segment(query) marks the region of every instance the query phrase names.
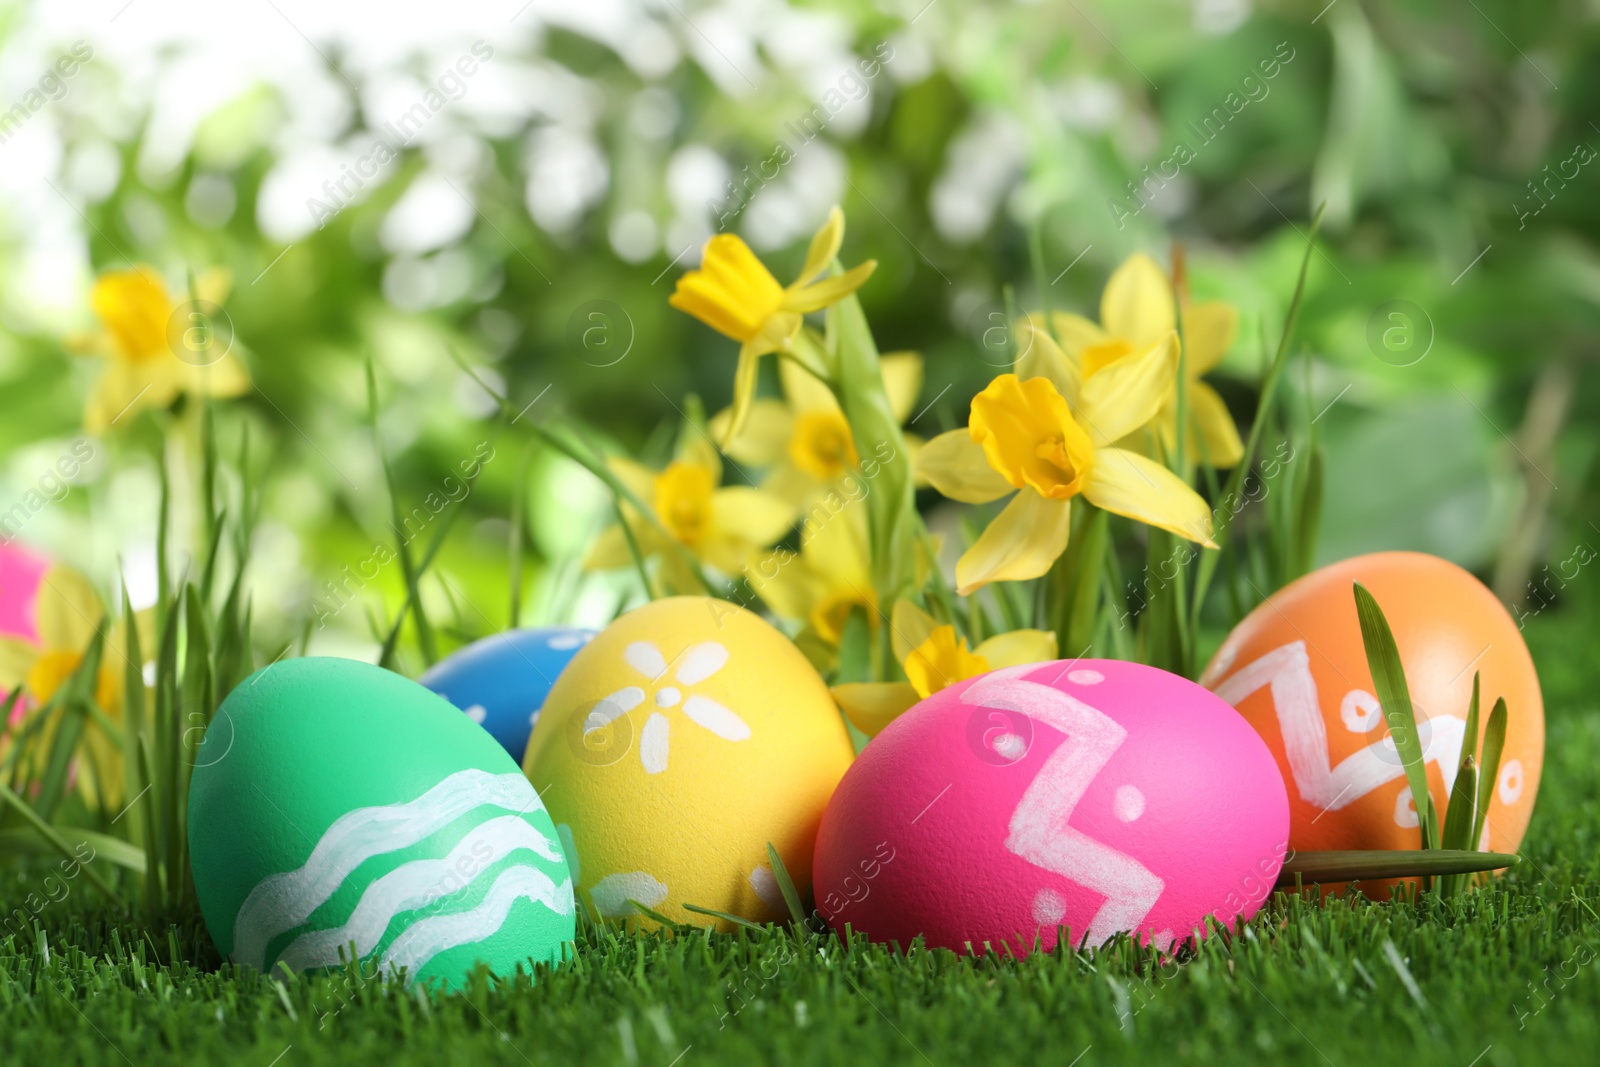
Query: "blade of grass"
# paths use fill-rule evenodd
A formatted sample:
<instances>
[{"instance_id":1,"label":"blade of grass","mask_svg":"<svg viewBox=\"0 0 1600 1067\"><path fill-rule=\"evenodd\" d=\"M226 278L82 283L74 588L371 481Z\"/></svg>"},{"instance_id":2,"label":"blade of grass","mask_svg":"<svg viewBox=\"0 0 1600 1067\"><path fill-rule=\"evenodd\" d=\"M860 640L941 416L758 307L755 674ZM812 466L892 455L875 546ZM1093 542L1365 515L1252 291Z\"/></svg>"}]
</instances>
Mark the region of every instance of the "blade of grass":
<instances>
[{"instance_id":1,"label":"blade of grass","mask_svg":"<svg viewBox=\"0 0 1600 1067\"><path fill-rule=\"evenodd\" d=\"M79 862L76 854L56 830L20 797L4 785L0 785L0 800L19 813L29 825L49 846L68 860ZM128 910L125 902L117 892L88 865L82 865L83 872L103 894L123 912Z\"/></svg>"},{"instance_id":2,"label":"blade of grass","mask_svg":"<svg viewBox=\"0 0 1600 1067\"><path fill-rule=\"evenodd\" d=\"M1465 760L1452 786L1441 838L1441 850L1473 850L1471 835L1474 824L1478 779L1478 769L1475 759L1469 755ZM1443 879L1440 885L1441 895L1453 895L1460 890L1462 883L1459 876L1452 875Z\"/></svg>"},{"instance_id":3,"label":"blade of grass","mask_svg":"<svg viewBox=\"0 0 1600 1067\"><path fill-rule=\"evenodd\" d=\"M1483 740L1483 756L1480 767L1476 801L1476 810L1471 847L1478 847L1481 842L1489 803L1498 779L1506 735L1508 711L1504 699L1499 698L1491 711Z\"/></svg>"},{"instance_id":4,"label":"blade of grass","mask_svg":"<svg viewBox=\"0 0 1600 1067\"><path fill-rule=\"evenodd\" d=\"M763 934L771 934L771 928L747 920L733 914L691 904L682 905L684 910L713 917L751 931Z\"/></svg>"},{"instance_id":5,"label":"blade of grass","mask_svg":"<svg viewBox=\"0 0 1600 1067\"><path fill-rule=\"evenodd\" d=\"M796 938L800 937L806 924L807 918L801 897L776 848L769 842L767 847L771 869L775 880L796 927Z\"/></svg>"},{"instance_id":6,"label":"blade of grass","mask_svg":"<svg viewBox=\"0 0 1600 1067\"><path fill-rule=\"evenodd\" d=\"M1439 849L1438 828L1431 817L1430 800L1423 755L1408 686L1392 631L1377 601L1361 583L1353 583L1358 616L1369 668L1376 693L1397 752L1400 756L1419 817L1422 848Z\"/></svg>"},{"instance_id":7,"label":"blade of grass","mask_svg":"<svg viewBox=\"0 0 1600 1067\"><path fill-rule=\"evenodd\" d=\"M408 606L414 609L414 624L424 657L431 663L436 659L434 636L423 609L418 589L419 578L410 552L409 541L404 535L396 486L391 461L383 445L379 424L379 404L374 363L370 356L366 362L366 374L369 420L384 477L390 505L390 525L396 544L396 551L407 592L406 600L394 624L397 631L403 626ZM390 669L393 665L394 643L386 642L378 664Z\"/></svg>"},{"instance_id":8,"label":"blade of grass","mask_svg":"<svg viewBox=\"0 0 1600 1067\"><path fill-rule=\"evenodd\" d=\"M1266 421L1266 415L1271 409L1277 385L1286 365L1290 343L1303 300L1309 265L1326 205L1319 206L1311 222L1294 292L1275 354L1263 380L1255 414L1246 441L1243 456L1226 483L1222 501L1213 503L1224 504L1236 497L1253 462ZM1200 611L1218 562L1221 551L1201 554L1190 604L1192 633L1198 628ZM1217 506L1212 515L1221 519L1213 530L1212 540L1226 549L1225 538L1234 516L1232 507Z\"/></svg>"},{"instance_id":9,"label":"blade of grass","mask_svg":"<svg viewBox=\"0 0 1600 1067\"><path fill-rule=\"evenodd\" d=\"M1426 851L1410 850L1376 850L1301 852L1290 853L1277 877L1276 888L1293 888L1298 877L1306 885L1378 879L1421 877L1471 873L1514 867L1521 861L1517 855L1499 853L1435 849Z\"/></svg>"}]
</instances>

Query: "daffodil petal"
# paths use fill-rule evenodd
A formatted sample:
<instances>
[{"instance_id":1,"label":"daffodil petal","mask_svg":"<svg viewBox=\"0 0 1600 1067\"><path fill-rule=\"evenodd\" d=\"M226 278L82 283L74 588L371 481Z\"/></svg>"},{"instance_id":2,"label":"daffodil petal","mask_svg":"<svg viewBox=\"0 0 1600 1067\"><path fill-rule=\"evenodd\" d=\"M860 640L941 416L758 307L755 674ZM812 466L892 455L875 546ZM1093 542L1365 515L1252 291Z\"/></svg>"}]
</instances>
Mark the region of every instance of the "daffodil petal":
<instances>
[{"instance_id":1,"label":"daffodil petal","mask_svg":"<svg viewBox=\"0 0 1600 1067\"><path fill-rule=\"evenodd\" d=\"M893 653L898 662L904 663L915 649L924 644L940 625L933 617L909 600L902 598L895 601L891 616L891 644Z\"/></svg>"},{"instance_id":2,"label":"daffodil petal","mask_svg":"<svg viewBox=\"0 0 1600 1067\"><path fill-rule=\"evenodd\" d=\"M722 478L721 455L715 442L691 426L686 425L680 433L675 451L675 459L680 462L691 463L702 467L710 472L712 484L719 484Z\"/></svg>"},{"instance_id":3,"label":"daffodil petal","mask_svg":"<svg viewBox=\"0 0 1600 1067\"><path fill-rule=\"evenodd\" d=\"M965 596L992 582L1006 580L1027 580L1044 575L1067 546L1070 529L1070 501L1048 499L1030 490L1022 490L1008 505L958 561L956 575L959 594Z\"/></svg>"},{"instance_id":4,"label":"daffodil petal","mask_svg":"<svg viewBox=\"0 0 1600 1067\"><path fill-rule=\"evenodd\" d=\"M843 299L861 287L876 269L876 260L868 260L842 274L824 278L814 282L794 287L786 291L782 306L783 310L802 314L823 309Z\"/></svg>"},{"instance_id":5,"label":"daffodil petal","mask_svg":"<svg viewBox=\"0 0 1600 1067\"><path fill-rule=\"evenodd\" d=\"M1186 365L1186 371L1190 376L1197 377L1210 371L1222 362L1233 345L1237 334L1238 310L1233 305L1219 301L1208 301L1185 306L1183 314L1183 333L1188 347Z\"/></svg>"},{"instance_id":6,"label":"daffodil petal","mask_svg":"<svg viewBox=\"0 0 1600 1067\"><path fill-rule=\"evenodd\" d=\"M57 565L48 569L44 574L37 592L36 609L37 626L41 645L48 650L82 652L89 644L105 615L105 610L99 598L85 577L70 568Z\"/></svg>"},{"instance_id":7,"label":"daffodil petal","mask_svg":"<svg viewBox=\"0 0 1600 1067\"><path fill-rule=\"evenodd\" d=\"M747 343L741 347L734 377L732 402L729 409L729 417L724 428L724 436L718 443L725 447L729 441L742 433L746 425L755 396L758 380L760 352L755 343Z\"/></svg>"},{"instance_id":8,"label":"daffodil petal","mask_svg":"<svg viewBox=\"0 0 1600 1067\"><path fill-rule=\"evenodd\" d=\"M755 553L743 572L757 596L777 615L796 620L806 620L823 591L823 582L801 557L786 548L776 548Z\"/></svg>"},{"instance_id":9,"label":"daffodil petal","mask_svg":"<svg viewBox=\"0 0 1600 1067\"><path fill-rule=\"evenodd\" d=\"M778 540L792 528L795 522L795 510L789 502L775 495L751 486L732 486L716 490L711 500L717 532L756 546L766 546Z\"/></svg>"},{"instance_id":10,"label":"daffodil petal","mask_svg":"<svg viewBox=\"0 0 1600 1067\"><path fill-rule=\"evenodd\" d=\"M24 683L28 672L41 651L36 645L17 637L0 636L0 694L7 694ZM6 709L0 706L0 716L6 715Z\"/></svg>"},{"instance_id":11,"label":"daffodil petal","mask_svg":"<svg viewBox=\"0 0 1600 1067\"><path fill-rule=\"evenodd\" d=\"M713 438L722 443L722 451L738 463L761 467L769 467L779 462L786 453L789 439L793 431L793 421L788 405L776 399L759 397L754 400L742 432L730 440L726 431L732 418L732 408L726 408L708 420L708 429Z\"/></svg>"},{"instance_id":12,"label":"daffodil petal","mask_svg":"<svg viewBox=\"0 0 1600 1067\"><path fill-rule=\"evenodd\" d=\"M1101 326L1082 316L1066 312L1054 312L1050 318L1050 325L1063 352L1076 362L1079 352L1087 346L1104 342L1107 338L1107 333Z\"/></svg>"},{"instance_id":13,"label":"daffodil petal","mask_svg":"<svg viewBox=\"0 0 1600 1067\"><path fill-rule=\"evenodd\" d=\"M657 474L646 466L626 457L613 457L607 461L607 467L627 489L632 494L647 506L653 501L655 482Z\"/></svg>"},{"instance_id":14,"label":"daffodil petal","mask_svg":"<svg viewBox=\"0 0 1600 1067\"><path fill-rule=\"evenodd\" d=\"M1017 378L1024 381L1038 377L1048 378L1072 409L1080 403L1081 388L1081 370L1075 358L1068 356L1047 331L1030 324L1024 324L1019 331L1019 343L1023 351L1016 367Z\"/></svg>"},{"instance_id":15,"label":"daffodil petal","mask_svg":"<svg viewBox=\"0 0 1600 1067\"><path fill-rule=\"evenodd\" d=\"M1126 339L1137 347L1154 342L1167 332L1175 328L1175 316L1172 287L1165 272L1146 254L1134 254L1118 267L1109 280L1102 296L1100 323L1108 335Z\"/></svg>"},{"instance_id":16,"label":"daffodil petal","mask_svg":"<svg viewBox=\"0 0 1600 1067\"><path fill-rule=\"evenodd\" d=\"M1181 479L1159 463L1130 451L1114 448L1101 448L1096 451L1096 460L1083 494L1088 501L1099 507L1211 547L1211 512L1203 498Z\"/></svg>"},{"instance_id":17,"label":"daffodil petal","mask_svg":"<svg viewBox=\"0 0 1600 1067\"><path fill-rule=\"evenodd\" d=\"M1055 633L1034 629L1020 629L994 636L981 643L973 650L975 655L981 656L988 660L992 670L1025 664L1049 662L1058 658L1058 643Z\"/></svg>"},{"instance_id":18,"label":"daffodil petal","mask_svg":"<svg viewBox=\"0 0 1600 1067\"><path fill-rule=\"evenodd\" d=\"M1187 397L1192 435L1198 440L1198 452L1197 457L1216 469L1232 469L1242 460L1244 448L1237 427L1221 396L1205 382L1189 382Z\"/></svg>"},{"instance_id":19,"label":"daffodil petal","mask_svg":"<svg viewBox=\"0 0 1600 1067\"><path fill-rule=\"evenodd\" d=\"M890 683L852 683L833 687L831 691L835 700L855 727L869 736L875 736L891 722L918 702L919 697L915 689L909 682Z\"/></svg>"},{"instance_id":20,"label":"daffodil petal","mask_svg":"<svg viewBox=\"0 0 1600 1067\"><path fill-rule=\"evenodd\" d=\"M858 594L866 594L872 587L867 538L868 534L864 508L847 504L842 511L830 512L827 519L809 517L801 532L802 553L809 567L816 572L826 576L832 584L847 588Z\"/></svg>"},{"instance_id":21,"label":"daffodil petal","mask_svg":"<svg viewBox=\"0 0 1600 1067\"><path fill-rule=\"evenodd\" d=\"M883 354L880 359L880 367L886 395L892 412L897 422L902 423L909 417L920 395L923 380L924 364L920 353L906 351Z\"/></svg>"},{"instance_id":22,"label":"daffodil petal","mask_svg":"<svg viewBox=\"0 0 1600 1067\"><path fill-rule=\"evenodd\" d=\"M918 453L914 470L946 497L965 503L988 503L1016 489L988 463L983 447L974 441L966 428L941 434L924 444Z\"/></svg>"},{"instance_id":23,"label":"daffodil petal","mask_svg":"<svg viewBox=\"0 0 1600 1067\"><path fill-rule=\"evenodd\" d=\"M803 285L816 278L827 270L837 255L842 244L845 222L842 211L836 204L830 210L825 222L812 238L797 284Z\"/></svg>"},{"instance_id":24,"label":"daffodil petal","mask_svg":"<svg viewBox=\"0 0 1600 1067\"><path fill-rule=\"evenodd\" d=\"M120 359L108 360L94 388L85 410L85 428L92 433L104 433L114 426L125 425L141 410L148 408L163 408L171 404L177 395L177 387L171 374L161 373L165 368L157 361L132 362Z\"/></svg>"},{"instance_id":25,"label":"daffodil petal","mask_svg":"<svg viewBox=\"0 0 1600 1067\"><path fill-rule=\"evenodd\" d=\"M797 415L812 411L841 411L834 395L827 385L793 359L784 358L779 361L779 379L789 408Z\"/></svg>"},{"instance_id":26,"label":"daffodil petal","mask_svg":"<svg viewBox=\"0 0 1600 1067\"><path fill-rule=\"evenodd\" d=\"M173 357L176 366L172 368L183 392L214 397L234 397L248 392L252 385L250 376L237 352L229 351L213 362L203 365L196 365Z\"/></svg>"},{"instance_id":27,"label":"daffodil petal","mask_svg":"<svg viewBox=\"0 0 1600 1067\"><path fill-rule=\"evenodd\" d=\"M634 559L627 542L626 534L620 524L614 524L602 532L592 544L583 561L583 569L587 571L598 571L618 569L633 566Z\"/></svg>"},{"instance_id":28,"label":"daffodil petal","mask_svg":"<svg viewBox=\"0 0 1600 1067\"><path fill-rule=\"evenodd\" d=\"M1089 430L1094 444L1100 446L1112 443L1150 422L1157 414L1175 387L1178 362L1178 339L1175 331L1170 331L1141 354L1118 360L1088 378L1083 384L1078 415Z\"/></svg>"}]
</instances>

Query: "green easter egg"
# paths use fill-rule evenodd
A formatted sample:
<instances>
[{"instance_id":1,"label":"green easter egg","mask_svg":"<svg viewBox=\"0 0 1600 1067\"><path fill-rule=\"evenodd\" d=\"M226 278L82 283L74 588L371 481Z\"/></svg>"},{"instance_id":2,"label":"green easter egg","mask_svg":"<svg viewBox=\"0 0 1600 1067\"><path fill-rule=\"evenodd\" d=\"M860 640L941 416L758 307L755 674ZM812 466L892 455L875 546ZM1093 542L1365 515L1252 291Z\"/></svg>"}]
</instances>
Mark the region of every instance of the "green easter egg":
<instances>
[{"instance_id":1,"label":"green easter egg","mask_svg":"<svg viewBox=\"0 0 1600 1067\"><path fill-rule=\"evenodd\" d=\"M262 971L284 966L299 972L341 966L341 952L387 971L456 988L479 961L503 977L531 961L558 961L576 929L570 872L551 820L526 777L493 738L441 697L397 674L360 661L305 657L275 663L246 678L224 701L198 750L188 800L188 832L194 880L206 925L222 955Z\"/></svg>"}]
</instances>

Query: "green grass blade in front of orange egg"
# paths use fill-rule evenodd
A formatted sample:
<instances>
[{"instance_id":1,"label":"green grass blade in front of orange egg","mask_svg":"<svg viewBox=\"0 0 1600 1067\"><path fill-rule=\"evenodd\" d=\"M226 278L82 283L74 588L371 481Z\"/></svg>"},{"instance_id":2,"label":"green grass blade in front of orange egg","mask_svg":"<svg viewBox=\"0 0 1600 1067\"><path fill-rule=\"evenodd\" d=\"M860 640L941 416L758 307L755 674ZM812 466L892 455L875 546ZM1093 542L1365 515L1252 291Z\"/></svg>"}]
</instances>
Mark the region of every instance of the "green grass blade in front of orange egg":
<instances>
[{"instance_id":1,"label":"green grass blade in front of orange egg","mask_svg":"<svg viewBox=\"0 0 1600 1067\"><path fill-rule=\"evenodd\" d=\"M1440 847L1438 828L1432 815L1424 758L1408 686L1393 633L1377 601L1365 587L1358 582L1353 584L1358 617L1370 673L1390 735L1401 761L1418 816L1422 848L1435 849Z\"/></svg>"},{"instance_id":2,"label":"green grass blade in front of orange egg","mask_svg":"<svg viewBox=\"0 0 1600 1067\"><path fill-rule=\"evenodd\" d=\"M1427 877L1497 870L1516 866L1521 861L1518 855L1468 850L1421 850L1398 849L1392 850L1315 851L1293 852L1287 856L1276 880L1275 889L1294 888L1297 877L1305 887L1316 884L1326 885L1363 880Z\"/></svg>"},{"instance_id":3,"label":"green grass blade in front of orange egg","mask_svg":"<svg viewBox=\"0 0 1600 1067\"><path fill-rule=\"evenodd\" d=\"M1483 741L1483 755L1480 764L1473 835L1470 847L1478 847L1482 840L1488 807L1497 783L1506 738L1508 711L1505 701L1503 697L1497 699L1489 717Z\"/></svg>"},{"instance_id":4,"label":"green grass blade in front of orange egg","mask_svg":"<svg viewBox=\"0 0 1600 1067\"><path fill-rule=\"evenodd\" d=\"M1452 786L1441 838L1441 849L1446 850L1472 850L1473 844L1471 837L1475 822L1478 776L1476 760L1469 754L1459 770ZM1465 883L1461 875L1443 877L1440 884L1441 895L1449 896L1459 892Z\"/></svg>"}]
</instances>

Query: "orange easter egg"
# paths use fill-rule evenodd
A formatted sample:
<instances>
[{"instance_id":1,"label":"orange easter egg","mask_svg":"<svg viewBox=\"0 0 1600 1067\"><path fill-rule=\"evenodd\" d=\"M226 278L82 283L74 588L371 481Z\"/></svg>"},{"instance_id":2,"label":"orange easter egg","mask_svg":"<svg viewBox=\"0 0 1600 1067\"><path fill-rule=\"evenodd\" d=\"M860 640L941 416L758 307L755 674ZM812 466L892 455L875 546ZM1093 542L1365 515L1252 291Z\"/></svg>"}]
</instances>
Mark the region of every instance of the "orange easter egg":
<instances>
[{"instance_id":1,"label":"orange easter egg","mask_svg":"<svg viewBox=\"0 0 1600 1067\"><path fill-rule=\"evenodd\" d=\"M1413 552L1384 552L1353 558L1315 571L1274 594L1238 624L1201 675L1201 683L1235 706L1265 740L1282 770L1290 800L1290 847L1299 850L1416 849L1420 844L1416 805L1374 691L1355 606L1352 583L1360 582L1374 595L1393 631L1415 710L1430 794L1442 822L1458 767L1475 672L1481 674L1479 744L1497 697L1507 701L1507 736L1478 849L1512 853L1520 846L1533 809L1543 764L1544 718L1541 692L1531 656L1515 622L1493 594L1469 572L1443 559Z\"/></svg>"}]
</instances>

